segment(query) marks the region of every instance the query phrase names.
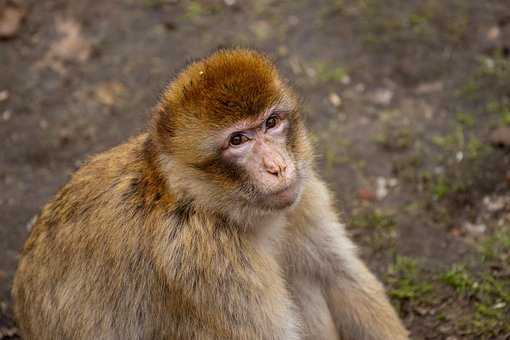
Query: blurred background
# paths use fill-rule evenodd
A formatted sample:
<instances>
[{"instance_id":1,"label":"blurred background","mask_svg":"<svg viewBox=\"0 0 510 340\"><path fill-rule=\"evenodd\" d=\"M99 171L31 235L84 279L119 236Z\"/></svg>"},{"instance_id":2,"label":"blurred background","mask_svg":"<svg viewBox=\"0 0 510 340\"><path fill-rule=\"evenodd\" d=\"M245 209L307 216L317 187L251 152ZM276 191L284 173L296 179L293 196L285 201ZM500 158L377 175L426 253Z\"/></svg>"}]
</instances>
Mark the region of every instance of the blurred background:
<instances>
[{"instance_id":1,"label":"blurred background","mask_svg":"<svg viewBox=\"0 0 510 340\"><path fill-rule=\"evenodd\" d=\"M144 130L149 112L167 82L190 60L201 57L220 47L239 46L255 48L270 55L304 100L304 115L317 147L319 170L335 192L340 211L365 260L385 284L393 302L415 339L510 339L510 2L506 0L307 0L282 1L264 0L100 0L77 1L55 0L0 0L0 340L17 338L17 331L11 315L10 286L20 249L38 211L89 155L105 150Z\"/></svg>"}]
</instances>

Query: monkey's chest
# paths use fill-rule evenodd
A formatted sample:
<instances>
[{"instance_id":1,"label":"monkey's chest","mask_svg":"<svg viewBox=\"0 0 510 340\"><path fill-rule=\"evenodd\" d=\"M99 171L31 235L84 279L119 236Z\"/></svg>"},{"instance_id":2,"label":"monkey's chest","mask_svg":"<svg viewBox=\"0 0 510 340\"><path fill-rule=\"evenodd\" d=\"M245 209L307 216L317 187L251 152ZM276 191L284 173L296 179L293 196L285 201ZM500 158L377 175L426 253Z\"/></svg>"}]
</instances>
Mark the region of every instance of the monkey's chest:
<instances>
[{"instance_id":1,"label":"monkey's chest","mask_svg":"<svg viewBox=\"0 0 510 340\"><path fill-rule=\"evenodd\" d=\"M300 326L304 333L304 339L335 340L338 338L332 316L328 307L327 302L320 284L311 278L303 277L294 277L289 280L289 288L291 292L291 296L299 312L300 322Z\"/></svg>"}]
</instances>

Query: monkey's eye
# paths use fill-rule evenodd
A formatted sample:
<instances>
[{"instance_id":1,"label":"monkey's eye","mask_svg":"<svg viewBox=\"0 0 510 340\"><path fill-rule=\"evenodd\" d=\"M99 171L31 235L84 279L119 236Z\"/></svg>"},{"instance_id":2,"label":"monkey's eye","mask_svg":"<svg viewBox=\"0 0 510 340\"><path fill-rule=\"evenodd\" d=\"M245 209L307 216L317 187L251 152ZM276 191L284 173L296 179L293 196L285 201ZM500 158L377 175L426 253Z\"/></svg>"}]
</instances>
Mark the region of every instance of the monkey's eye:
<instances>
[{"instance_id":1,"label":"monkey's eye","mask_svg":"<svg viewBox=\"0 0 510 340\"><path fill-rule=\"evenodd\" d=\"M272 116L270 116L266 121L266 130L276 127L278 123L279 119L279 117L274 115Z\"/></svg>"},{"instance_id":2,"label":"monkey's eye","mask_svg":"<svg viewBox=\"0 0 510 340\"><path fill-rule=\"evenodd\" d=\"M238 146L248 141L249 139L246 135L239 133L232 135L230 138L229 144L233 146Z\"/></svg>"}]
</instances>

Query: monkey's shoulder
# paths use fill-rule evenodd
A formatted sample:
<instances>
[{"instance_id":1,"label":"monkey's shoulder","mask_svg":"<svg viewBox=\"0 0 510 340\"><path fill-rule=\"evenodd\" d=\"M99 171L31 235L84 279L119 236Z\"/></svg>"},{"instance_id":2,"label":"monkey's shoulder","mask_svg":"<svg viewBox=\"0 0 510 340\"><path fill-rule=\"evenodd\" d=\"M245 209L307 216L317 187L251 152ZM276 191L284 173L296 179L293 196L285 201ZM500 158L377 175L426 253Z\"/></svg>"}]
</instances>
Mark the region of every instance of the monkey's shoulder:
<instances>
[{"instance_id":1,"label":"monkey's shoulder","mask_svg":"<svg viewBox=\"0 0 510 340\"><path fill-rule=\"evenodd\" d=\"M92 157L75 172L70 179L44 207L32 230L31 239L36 238L43 233L49 233L64 228L68 228L70 236L78 233L86 235L101 230L107 232L114 228L120 229L129 227L137 219L142 221L157 208L162 209L173 204L173 199L165 189L164 179L151 168L146 153L146 144L147 136L143 134L134 138L123 144Z\"/></svg>"}]
</instances>

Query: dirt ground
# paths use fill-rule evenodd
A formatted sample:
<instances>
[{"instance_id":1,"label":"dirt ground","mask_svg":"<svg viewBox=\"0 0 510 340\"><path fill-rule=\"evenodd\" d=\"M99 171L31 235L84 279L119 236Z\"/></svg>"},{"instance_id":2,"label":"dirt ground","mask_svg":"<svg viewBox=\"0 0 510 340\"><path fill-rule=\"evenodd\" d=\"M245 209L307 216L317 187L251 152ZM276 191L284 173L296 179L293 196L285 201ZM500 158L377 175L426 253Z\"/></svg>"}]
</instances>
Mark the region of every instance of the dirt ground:
<instances>
[{"instance_id":1,"label":"dirt ground","mask_svg":"<svg viewBox=\"0 0 510 340\"><path fill-rule=\"evenodd\" d=\"M62 0L28 1L0 0L0 35L9 26L0 43L0 340L18 337L11 315L9 291L20 248L38 211L87 156L112 147L145 128L147 114L165 85L183 65L220 47L237 46L252 47L270 54L304 99L304 113L318 151L319 169L337 195L337 204L364 258L387 286L388 292L414 339L510 339L510 3L506 0L346 0L326 1L154 0L68 1Z\"/></svg>"}]
</instances>

